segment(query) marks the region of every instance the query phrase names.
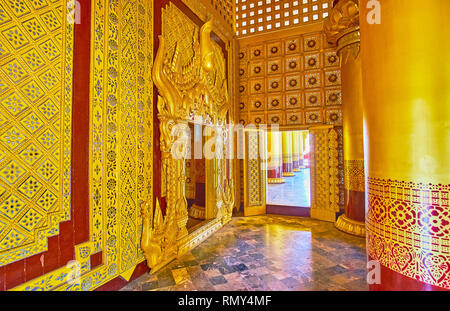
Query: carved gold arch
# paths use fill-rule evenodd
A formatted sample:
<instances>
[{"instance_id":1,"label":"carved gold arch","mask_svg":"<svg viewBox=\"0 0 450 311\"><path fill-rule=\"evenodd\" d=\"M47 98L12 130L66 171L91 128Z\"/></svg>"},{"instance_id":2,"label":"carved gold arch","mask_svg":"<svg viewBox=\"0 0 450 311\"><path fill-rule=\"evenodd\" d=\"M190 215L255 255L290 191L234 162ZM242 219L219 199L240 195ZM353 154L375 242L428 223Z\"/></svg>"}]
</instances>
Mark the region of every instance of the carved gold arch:
<instances>
[{"instance_id":1,"label":"carved gold arch","mask_svg":"<svg viewBox=\"0 0 450 311\"><path fill-rule=\"evenodd\" d=\"M193 247L225 223L230 220L234 201L234 183L231 174L227 177L225 166L225 148L217 148L223 141L227 141L226 120L230 107L227 85L227 64L220 46L211 39L213 28L213 20L209 20L200 28L178 9L174 4L170 3L162 11L162 34L159 38L159 47L154 63L153 78L159 92L157 107L161 134L160 138L162 170L162 192L166 194L167 207L165 217L162 213L159 204L153 209L145 207L143 211L143 233L141 245L150 268L155 271L179 255ZM197 120L199 117L207 124L215 128L216 152L221 152L212 160L208 161L207 185L208 201L213 208L205 213L210 221L203 227L189 235L186 226L188 218L187 203L185 193L185 160L184 156L177 158L171 150L185 156L186 147L177 143L174 138L181 135L179 131L186 127L187 122Z\"/></svg>"}]
</instances>

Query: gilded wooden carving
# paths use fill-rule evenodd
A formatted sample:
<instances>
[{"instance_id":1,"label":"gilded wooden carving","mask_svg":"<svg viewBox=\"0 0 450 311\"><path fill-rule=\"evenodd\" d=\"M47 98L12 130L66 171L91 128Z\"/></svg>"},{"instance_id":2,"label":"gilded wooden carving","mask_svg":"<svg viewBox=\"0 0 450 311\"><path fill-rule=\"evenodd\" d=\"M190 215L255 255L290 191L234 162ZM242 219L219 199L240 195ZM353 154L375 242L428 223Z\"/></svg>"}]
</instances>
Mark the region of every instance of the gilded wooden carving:
<instances>
[{"instance_id":1,"label":"gilded wooden carving","mask_svg":"<svg viewBox=\"0 0 450 311\"><path fill-rule=\"evenodd\" d=\"M185 189L186 174L185 170L186 144L179 144L180 140L187 142L190 138L186 134L187 122L201 119L203 123L215 128L216 143L220 144L226 135L224 129L229 106L225 58L219 45L211 40L211 32L214 28L213 20L208 20L200 28L171 3L162 10L162 34L159 38L159 47L155 60L153 71L153 78L159 92L157 108L161 134L160 141L162 160L162 181L167 204L166 214L163 218L159 204L154 212L151 208L143 208L144 224L141 246L147 259L148 266L154 271L175 257L193 246L192 239L204 239L202 232L197 232L196 238L189 236L186 227L188 216ZM206 210L206 218L221 221L229 220L234 202L234 185L231 177L226 179L224 149L216 147L216 158L207 162L207 187L212 187L213 191L207 191L207 201L212 203L211 211ZM203 233L215 230L219 227L215 224L206 226Z\"/></svg>"},{"instance_id":2,"label":"gilded wooden carving","mask_svg":"<svg viewBox=\"0 0 450 311\"><path fill-rule=\"evenodd\" d=\"M329 126L320 126L322 127L310 128L311 140L311 150L310 154L311 166L311 217L332 222L336 221L336 214L339 210L339 189L338 166L338 148L337 134L336 130Z\"/></svg>"}]
</instances>

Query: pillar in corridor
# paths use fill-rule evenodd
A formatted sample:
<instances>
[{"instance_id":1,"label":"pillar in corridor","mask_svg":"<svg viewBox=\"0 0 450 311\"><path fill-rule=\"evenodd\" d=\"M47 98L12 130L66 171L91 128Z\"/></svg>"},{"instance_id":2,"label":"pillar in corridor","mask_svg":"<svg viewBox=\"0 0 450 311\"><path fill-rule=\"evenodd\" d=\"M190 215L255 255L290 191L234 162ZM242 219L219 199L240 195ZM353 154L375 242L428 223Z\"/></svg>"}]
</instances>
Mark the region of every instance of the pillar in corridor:
<instances>
[{"instance_id":1,"label":"pillar in corridor","mask_svg":"<svg viewBox=\"0 0 450 311\"><path fill-rule=\"evenodd\" d=\"M366 168L367 242L369 260L378 261L381 267L380 284L369 285L371 290L429 290L450 289L450 257L448 243L450 232L450 205L449 201L450 185L450 68L447 56L450 46L450 28L448 24L450 17L450 1L394 0L383 0L379 6L379 15L373 7L374 1L361 0L361 8L366 8L370 3L372 9L362 10L360 15L364 118L364 137Z\"/></svg>"},{"instance_id":2,"label":"pillar in corridor","mask_svg":"<svg viewBox=\"0 0 450 311\"><path fill-rule=\"evenodd\" d=\"M282 131L282 143L283 157L282 155L283 161L283 176L286 177L291 177L295 176L293 169L292 145L292 132L290 131Z\"/></svg>"},{"instance_id":3,"label":"pillar in corridor","mask_svg":"<svg viewBox=\"0 0 450 311\"><path fill-rule=\"evenodd\" d=\"M308 131L304 131L302 132L303 144L303 167L306 168L310 168L309 154L310 150L309 145L309 140L308 135L309 137L309 133Z\"/></svg>"},{"instance_id":4,"label":"pillar in corridor","mask_svg":"<svg viewBox=\"0 0 450 311\"><path fill-rule=\"evenodd\" d=\"M293 172L299 172L300 170L300 132L298 131L293 131L292 134L292 147L293 167Z\"/></svg>"},{"instance_id":5,"label":"pillar in corridor","mask_svg":"<svg viewBox=\"0 0 450 311\"><path fill-rule=\"evenodd\" d=\"M362 75L360 48L360 33L358 0L339 0L332 9L330 16L325 23L325 29L329 43L337 45L337 53L340 58L342 82L341 86L343 107L344 171L344 200L345 213L338 218L336 225L338 229L347 233L359 236L365 236L365 188L364 165L363 120Z\"/></svg>"},{"instance_id":6,"label":"pillar in corridor","mask_svg":"<svg viewBox=\"0 0 450 311\"><path fill-rule=\"evenodd\" d=\"M268 165L268 184L280 184L286 182L282 175L283 171L282 164L283 163L282 158L282 136L281 132L277 131L268 131L267 134L268 150L270 153L270 157Z\"/></svg>"},{"instance_id":7,"label":"pillar in corridor","mask_svg":"<svg viewBox=\"0 0 450 311\"><path fill-rule=\"evenodd\" d=\"M301 169L305 168L304 163L304 142L303 131L302 131L300 132L299 133L299 138L298 136L299 146L299 168Z\"/></svg>"}]
</instances>

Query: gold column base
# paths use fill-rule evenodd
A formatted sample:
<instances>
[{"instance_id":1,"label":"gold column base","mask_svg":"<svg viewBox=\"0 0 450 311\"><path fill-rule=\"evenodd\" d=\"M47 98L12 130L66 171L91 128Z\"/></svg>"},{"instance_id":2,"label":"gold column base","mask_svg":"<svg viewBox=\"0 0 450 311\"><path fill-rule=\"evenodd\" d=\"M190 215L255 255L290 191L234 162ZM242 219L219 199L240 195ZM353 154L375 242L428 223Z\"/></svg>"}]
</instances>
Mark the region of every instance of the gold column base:
<instances>
[{"instance_id":1,"label":"gold column base","mask_svg":"<svg viewBox=\"0 0 450 311\"><path fill-rule=\"evenodd\" d=\"M205 219L205 212L206 210L204 206L199 206L195 204L193 204L193 205L189 210L189 217L196 219L203 220Z\"/></svg>"},{"instance_id":2,"label":"gold column base","mask_svg":"<svg viewBox=\"0 0 450 311\"><path fill-rule=\"evenodd\" d=\"M295 172L300 172L301 170L302 169L296 168L292 170Z\"/></svg>"},{"instance_id":3,"label":"gold column base","mask_svg":"<svg viewBox=\"0 0 450 311\"><path fill-rule=\"evenodd\" d=\"M283 172L283 177L293 177L296 175L292 172Z\"/></svg>"},{"instance_id":4,"label":"gold column base","mask_svg":"<svg viewBox=\"0 0 450 311\"><path fill-rule=\"evenodd\" d=\"M283 178L269 178L267 179L269 184L281 184L285 183L285 179Z\"/></svg>"},{"instance_id":5,"label":"gold column base","mask_svg":"<svg viewBox=\"0 0 450 311\"><path fill-rule=\"evenodd\" d=\"M353 220L349 218L345 215L341 215L335 224L335 227L339 230L349 234L361 237L365 237L366 230L365 227L365 223Z\"/></svg>"}]
</instances>

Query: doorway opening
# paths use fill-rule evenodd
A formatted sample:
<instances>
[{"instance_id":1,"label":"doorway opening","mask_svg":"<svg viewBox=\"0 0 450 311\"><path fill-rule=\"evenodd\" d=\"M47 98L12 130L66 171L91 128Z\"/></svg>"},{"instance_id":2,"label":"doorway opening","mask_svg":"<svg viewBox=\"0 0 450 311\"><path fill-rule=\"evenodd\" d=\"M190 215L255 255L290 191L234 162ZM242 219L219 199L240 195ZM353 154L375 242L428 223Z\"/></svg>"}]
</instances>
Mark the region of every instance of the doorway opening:
<instances>
[{"instance_id":1,"label":"doorway opening","mask_svg":"<svg viewBox=\"0 0 450 311\"><path fill-rule=\"evenodd\" d=\"M310 217L311 199L311 188L310 165L309 152L310 154L310 136L308 130L301 130L295 131L267 132L267 156L268 161L267 170L267 199L266 201L268 214L273 214L295 216Z\"/></svg>"},{"instance_id":2,"label":"doorway opening","mask_svg":"<svg viewBox=\"0 0 450 311\"><path fill-rule=\"evenodd\" d=\"M189 136L190 142L188 150L189 157L185 162L185 171L186 175L185 192L188 208L188 217L187 228L189 232L203 224L205 220L206 202L205 188L206 184L206 164L205 159L203 156L199 158L195 156L193 151L198 147L203 148L204 141L202 124L197 124L189 122L188 124L189 128Z\"/></svg>"}]
</instances>

